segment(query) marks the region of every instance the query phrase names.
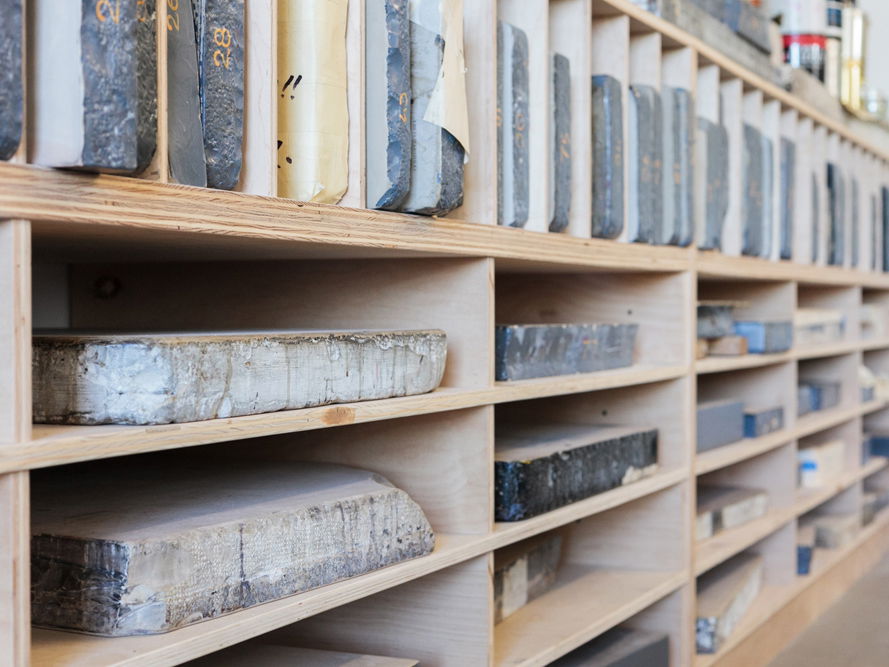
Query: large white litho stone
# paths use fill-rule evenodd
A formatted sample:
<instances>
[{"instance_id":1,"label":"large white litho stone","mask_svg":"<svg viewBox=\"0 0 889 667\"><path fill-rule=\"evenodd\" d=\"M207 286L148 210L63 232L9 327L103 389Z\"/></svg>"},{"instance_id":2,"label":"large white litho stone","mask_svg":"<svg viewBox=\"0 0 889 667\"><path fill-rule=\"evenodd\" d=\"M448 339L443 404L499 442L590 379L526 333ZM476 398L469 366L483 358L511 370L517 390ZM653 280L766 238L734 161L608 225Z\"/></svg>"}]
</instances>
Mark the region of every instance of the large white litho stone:
<instances>
[{"instance_id":1,"label":"large white litho stone","mask_svg":"<svg viewBox=\"0 0 889 667\"><path fill-rule=\"evenodd\" d=\"M368 572L432 552L435 535L419 506L404 492L372 472L326 463L236 462L166 465L136 465L125 459L36 474L33 481L32 526L32 619L35 624L110 636L160 633Z\"/></svg>"},{"instance_id":2,"label":"large white litho stone","mask_svg":"<svg viewBox=\"0 0 889 667\"><path fill-rule=\"evenodd\" d=\"M35 336L33 352L33 416L36 423L85 424L151 424L183 422L248 415L336 403L387 398L429 392L440 384L446 360L446 337L443 331L419 331L351 332L288 332L213 334L57 335Z\"/></svg>"}]
</instances>

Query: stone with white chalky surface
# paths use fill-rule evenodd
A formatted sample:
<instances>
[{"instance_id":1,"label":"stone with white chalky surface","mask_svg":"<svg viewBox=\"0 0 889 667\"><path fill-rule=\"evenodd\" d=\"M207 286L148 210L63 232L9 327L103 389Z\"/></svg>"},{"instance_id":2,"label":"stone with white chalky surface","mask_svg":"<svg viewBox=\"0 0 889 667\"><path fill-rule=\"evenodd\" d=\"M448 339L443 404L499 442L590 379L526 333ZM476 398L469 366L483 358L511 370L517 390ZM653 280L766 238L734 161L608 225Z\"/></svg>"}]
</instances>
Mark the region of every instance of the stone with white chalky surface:
<instances>
[{"instance_id":1,"label":"stone with white chalky surface","mask_svg":"<svg viewBox=\"0 0 889 667\"><path fill-rule=\"evenodd\" d=\"M792 259L793 236L796 172L796 144L788 139L781 137L781 202L780 259Z\"/></svg>"},{"instance_id":2,"label":"stone with white chalky surface","mask_svg":"<svg viewBox=\"0 0 889 667\"><path fill-rule=\"evenodd\" d=\"M494 555L494 622L498 624L530 602L544 594L555 583L561 554L562 539L560 534L547 533L496 551Z\"/></svg>"},{"instance_id":3,"label":"stone with white chalky surface","mask_svg":"<svg viewBox=\"0 0 889 667\"><path fill-rule=\"evenodd\" d=\"M833 163L827 163L827 182L829 202L828 215L829 226L828 233L828 250L827 263L831 265L843 265L845 252L845 183L839 166Z\"/></svg>"},{"instance_id":4,"label":"stone with white chalky surface","mask_svg":"<svg viewBox=\"0 0 889 667\"><path fill-rule=\"evenodd\" d=\"M503 21L499 21L497 31L498 57L497 63L498 123L498 224L521 228L528 222L529 208L529 137L530 119L529 100L528 41L525 31Z\"/></svg>"},{"instance_id":5,"label":"stone with white chalky surface","mask_svg":"<svg viewBox=\"0 0 889 667\"><path fill-rule=\"evenodd\" d=\"M693 98L689 91L681 88L666 87L662 91L662 113L663 171L662 180L663 224L660 236L656 241L660 244L686 246L691 243L695 227L694 188L695 184L694 163L695 120Z\"/></svg>"},{"instance_id":6,"label":"stone with white chalky surface","mask_svg":"<svg viewBox=\"0 0 889 667\"><path fill-rule=\"evenodd\" d=\"M745 123L743 137L743 166L742 228L743 244L742 253L746 255L762 257L766 255L767 242L765 224L765 210L764 180L763 138L759 130Z\"/></svg>"},{"instance_id":7,"label":"stone with white chalky surface","mask_svg":"<svg viewBox=\"0 0 889 667\"><path fill-rule=\"evenodd\" d=\"M772 354L789 351L793 344L793 323L789 321L777 320L773 321L735 321L735 334L747 338L749 352L753 354Z\"/></svg>"},{"instance_id":8,"label":"stone with white chalky surface","mask_svg":"<svg viewBox=\"0 0 889 667\"><path fill-rule=\"evenodd\" d=\"M794 340L799 345L814 345L831 343L840 341L844 336L846 319L842 311L838 309L798 308L794 314Z\"/></svg>"},{"instance_id":9,"label":"stone with white chalky surface","mask_svg":"<svg viewBox=\"0 0 889 667\"><path fill-rule=\"evenodd\" d=\"M744 438L744 406L742 402L730 400L701 401L697 406L697 451L702 452L739 441Z\"/></svg>"},{"instance_id":10,"label":"stone with white chalky surface","mask_svg":"<svg viewBox=\"0 0 889 667\"><path fill-rule=\"evenodd\" d=\"M616 239L624 229L624 169L623 88L618 79L605 75L592 76L593 184L592 237Z\"/></svg>"},{"instance_id":11,"label":"stone with white chalky surface","mask_svg":"<svg viewBox=\"0 0 889 667\"><path fill-rule=\"evenodd\" d=\"M156 0L145 0L137 4L136 53L138 73L137 157L137 173L148 167L156 151L157 137L157 19Z\"/></svg>"},{"instance_id":12,"label":"stone with white chalky surface","mask_svg":"<svg viewBox=\"0 0 889 667\"><path fill-rule=\"evenodd\" d=\"M670 636L664 633L621 627L610 630L584 645L550 664L550 667L670 667Z\"/></svg>"},{"instance_id":13,"label":"stone with white chalky surface","mask_svg":"<svg viewBox=\"0 0 889 667\"><path fill-rule=\"evenodd\" d=\"M23 0L0 0L0 16L4 17L0 25L0 89L3 93L0 97L0 160L8 160L16 153L22 137L24 108L23 103L24 95L22 59L24 45L23 34Z\"/></svg>"},{"instance_id":14,"label":"stone with white chalky surface","mask_svg":"<svg viewBox=\"0 0 889 667\"><path fill-rule=\"evenodd\" d=\"M661 136L663 128L661 95L655 88L645 85L631 85L629 89L629 108L628 113L629 192L628 237L632 242L654 243L661 237L663 226L663 142Z\"/></svg>"},{"instance_id":15,"label":"stone with white chalky surface","mask_svg":"<svg viewBox=\"0 0 889 667\"><path fill-rule=\"evenodd\" d=\"M757 438L780 430L784 428L784 410L783 406L776 406L767 408L755 410L749 409L745 411L744 420L744 435L748 438Z\"/></svg>"},{"instance_id":16,"label":"stone with white chalky surface","mask_svg":"<svg viewBox=\"0 0 889 667\"><path fill-rule=\"evenodd\" d=\"M410 90L410 24L408 14L408 0L368 0L365 4L365 78L366 182L368 207L395 210L410 190L411 141Z\"/></svg>"},{"instance_id":17,"label":"stone with white chalky surface","mask_svg":"<svg viewBox=\"0 0 889 667\"><path fill-rule=\"evenodd\" d=\"M566 230L570 221L572 188L571 181L572 159L571 124L571 82L570 63L567 57L557 53L552 56L552 158L553 162L551 175L552 189L553 215L548 227L550 232L561 232Z\"/></svg>"},{"instance_id":18,"label":"stone with white chalky surface","mask_svg":"<svg viewBox=\"0 0 889 667\"><path fill-rule=\"evenodd\" d=\"M446 335L437 329L412 331L300 332L258 332L199 334L80 335L65 333L35 336L33 348L33 413L35 422L71 424L143 424L176 423L289 410L328 404L377 399L424 393L437 387L443 375L446 357Z\"/></svg>"},{"instance_id":19,"label":"stone with white chalky surface","mask_svg":"<svg viewBox=\"0 0 889 667\"><path fill-rule=\"evenodd\" d=\"M188 667L279 667L283 666L318 667L413 667L419 664L418 660L370 655L366 655L279 645L263 645L252 642L245 644L239 644L187 663Z\"/></svg>"},{"instance_id":20,"label":"stone with white chalky surface","mask_svg":"<svg viewBox=\"0 0 889 667\"><path fill-rule=\"evenodd\" d=\"M728 209L728 177L729 145L726 127L703 118L697 118L698 129L696 147L697 158L695 167L699 175L695 181L699 192L697 223L702 228L698 240L699 249L721 250L723 228Z\"/></svg>"},{"instance_id":21,"label":"stone with white chalky surface","mask_svg":"<svg viewBox=\"0 0 889 667\"><path fill-rule=\"evenodd\" d=\"M696 637L697 652L703 654L716 653L725 641L729 638L752 604L761 590L763 574L763 560L761 556L745 553L735 557L700 576L697 580L697 604Z\"/></svg>"},{"instance_id":22,"label":"stone with white chalky surface","mask_svg":"<svg viewBox=\"0 0 889 667\"><path fill-rule=\"evenodd\" d=\"M735 528L763 516L768 506L768 495L764 490L708 484L699 484L697 490L696 539L700 541L711 537L724 530Z\"/></svg>"},{"instance_id":23,"label":"stone with white chalky surface","mask_svg":"<svg viewBox=\"0 0 889 667\"><path fill-rule=\"evenodd\" d=\"M436 538L421 509L407 494L373 472L327 463L239 462L143 464L118 459L73 469L55 469L33 476L31 525L32 617L34 624L108 636L123 636L160 633L369 572L432 552Z\"/></svg>"}]
</instances>

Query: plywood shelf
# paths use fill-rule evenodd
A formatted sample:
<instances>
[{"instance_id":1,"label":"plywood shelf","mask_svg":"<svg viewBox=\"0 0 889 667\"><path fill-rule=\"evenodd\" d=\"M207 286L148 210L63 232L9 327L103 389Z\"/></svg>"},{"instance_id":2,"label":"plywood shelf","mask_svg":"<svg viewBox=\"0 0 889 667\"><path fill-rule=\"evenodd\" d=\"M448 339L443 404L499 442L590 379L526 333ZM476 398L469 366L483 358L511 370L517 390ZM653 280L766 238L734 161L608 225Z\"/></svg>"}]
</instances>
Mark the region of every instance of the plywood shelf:
<instances>
[{"instance_id":1,"label":"plywood shelf","mask_svg":"<svg viewBox=\"0 0 889 667\"><path fill-rule=\"evenodd\" d=\"M757 438L746 439L727 445L697 454L695 458L695 474L702 475L743 461L770 451L788 443L795 439L795 431L791 429L785 429Z\"/></svg>"},{"instance_id":2,"label":"plywood shelf","mask_svg":"<svg viewBox=\"0 0 889 667\"><path fill-rule=\"evenodd\" d=\"M730 356L722 357L709 357L695 361L695 369L698 374L709 374L764 367L792 361L795 357L791 352L776 354L750 354L734 357Z\"/></svg>"},{"instance_id":3,"label":"plywood shelf","mask_svg":"<svg viewBox=\"0 0 889 667\"><path fill-rule=\"evenodd\" d=\"M863 479L884 469L889 463L889 459L878 457L871 460L865 465L846 472L836 480L824 487L815 489L801 489L797 491L794 507L794 515L800 516L816 508Z\"/></svg>"},{"instance_id":4,"label":"plywood shelf","mask_svg":"<svg viewBox=\"0 0 889 667\"><path fill-rule=\"evenodd\" d=\"M776 507L769 509L765 515L755 520L733 529L723 531L708 539L698 542L695 547L694 560L694 571L697 576L709 570L760 541L776 531L793 519L795 515L787 508Z\"/></svg>"}]
</instances>

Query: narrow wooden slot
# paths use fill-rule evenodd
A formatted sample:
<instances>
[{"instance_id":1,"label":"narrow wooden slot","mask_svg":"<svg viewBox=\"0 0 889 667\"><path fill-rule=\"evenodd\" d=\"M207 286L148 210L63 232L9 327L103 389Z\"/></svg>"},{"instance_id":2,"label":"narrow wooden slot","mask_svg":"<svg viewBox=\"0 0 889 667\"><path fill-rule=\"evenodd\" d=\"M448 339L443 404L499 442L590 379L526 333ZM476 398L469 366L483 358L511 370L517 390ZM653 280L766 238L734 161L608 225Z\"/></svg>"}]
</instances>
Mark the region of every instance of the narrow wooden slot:
<instances>
[{"instance_id":1,"label":"narrow wooden slot","mask_svg":"<svg viewBox=\"0 0 889 667\"><path fill-rule=\"evenodd\" d=\"M812 164L814 159L813 140L813 124L810 118L803 117L798 120L796 131L796 175L793 226L793 262L801 264L812 264L814 260L813 243L813 221L815 213L813 206ZM824 213L820 210L818 216Z\"/></svg>"},{"instance_id":2,"label":"narrow wooden slot","mask_svg":"<svg viewBox=\"0 0 889 667\"><path fill-rule=\"evenodd\" d=\"M797 561L797 555L796 550L797 542L796 523L790 521L758 543L750 550L762 556L764 560L764 587L773 586L784 586L792 584L796 581Z\"/></svg>"},{"instance_id":3,"label":"narrow wooden slot","mask_svg":"<svg viewBox=\"0 0 889 667\"><path fill-rule=\"evenodd\" d=\"M722 123L727 129L729 148L729 206L724 227L722 251L725 255L740 256L742 245L742 231L743 171L743 125L748 119L742 105L743 95L743 82L738 79L728 79L721 83L721 101L720 106Z\"/></svg>"}]
</instances>

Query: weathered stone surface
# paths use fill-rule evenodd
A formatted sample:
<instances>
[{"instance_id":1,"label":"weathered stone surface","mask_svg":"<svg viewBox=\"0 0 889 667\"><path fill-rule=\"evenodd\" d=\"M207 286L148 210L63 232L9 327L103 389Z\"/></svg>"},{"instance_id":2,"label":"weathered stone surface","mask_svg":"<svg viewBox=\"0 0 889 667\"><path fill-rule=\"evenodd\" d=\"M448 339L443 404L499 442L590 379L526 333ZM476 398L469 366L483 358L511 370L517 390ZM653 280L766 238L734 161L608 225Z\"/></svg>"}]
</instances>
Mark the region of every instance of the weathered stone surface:
<instances>
[{"instance_id":1,"label":"weathered stone surface","mask_svg":"<svg viewBox=\"0 0 889 667\"><path fill-rule=\"evenodd\" d=\"M137 134L137 172L141 172L148 167L156 151L157 137L157 23L156 0L144 0L137 3L136 56L138 95Z\"/></svg>"},{"instance_id":2,"label":"weathered stone surface","mask_svg":"<svg viewBox=\"0 0 889 667\"><path fill-rule=\"evenodd\" d=\"M697 652L704 654L716 653L722 645L731 635L759 593L762 585L763 571L763 560L761 556L749 553L743 553L707 572L697 578L697 605L696 636Z\"/></svg>"},{"instance_id":3,"label":"weathered stone surface","mask_svg":"<svg viewBox=\"0 0 889 667\"><path fill-rule=\"evenodd\" d=\"M862 523L862 513L857 511L849 514L832 514L815 517L816 543L817 548L832 549L837 549L847 545L854 541L860 531Z\"/></svg>"},{"instance_id":4,"label":"weathered stone surface","mask_svg":"<svg viewBox=\"0 0 889 667\"><path fill-rule=\"evenodd\" d=\"M545 593L555 583L561 554L562 539L560 533L547 533L496 551L494 555L494 623L499 623L533 600Z\"/></svg>"},{"instance_id":5,"label":"weathered stone surface","mask_svg":"<svg viewBox=\"0 0 889 667\"><path fill-rule=\"evenodd\" d=\"M418 660L347 653L336 651L300 648L289 646L260 644L253 642L244 644L239 644L187 663L188 667L280 667L284 665L307 667L413 667L419 664Z\"/></svg>"},{"instance_id":6,"label":"weathered stone surface","mask_svg":"<svg viewBox=\"0 0 889 667\"><path fill-rule=\"evenodd\" d=\"M819 180L816 173L813 172L812 177L811 189L812 203L811 213L812 221L812 263L818 262L820 255L821 223L820 221L821 200Z\"/></svg>"},{"instance_id":7,"label":"weathered stone surface","mask_svg":"<svg viewBox=\"0 0 889 667\"><path fill-rule=\"evenodd\" d=\"M134 465L127 460L114 460L70 470L52 469L32 479L32 617L34 624L109 636L121 636L160 633L355 576L432 552L435 535L420 508L407 494L373 472L333 464L242 461L193 464L180 460L176 465Z\"/></svg>"},{"instance_id":8,"label":"weathered stone surface","mask_svg":"<svg viewBox=\"0 0 889 667\"><path fill-rule=\"evenodd\" d=\"M827 163L827 183L829 200L828 251L827 263L831 265L843 265L845 252L845 197L843 176L837 164Z\"/></svg>"},{"instance_id":9,"label":"weathered stone surface","mask_svg":"<svg viewBox=\"0 0 889 667\"><path fill-rule=\"evenodd\" d=\"M763 134L762 139L763 146L762 153L763 164L762 171L762 192L763 196L762 205L763 218L762 223L762 244L761 257L767 258L771 257L775 227L774 211L776 206L775 185L774 150L773 142Z\"/></svg>"},{"instance_id":10,"label":"weathered stone surface","mask_svg":"<svg viewBox=\"0 0 889 667\"><path fill-rule=\"evenodd\" d=\"M843 474L845 467L845 444L841 439L825 443L808 446L798 450L799 484L800 488L822 488Z\"/></svg>"},{"instance_id":11,"label":"weathered stone surface","mask_svg":"<svg viewBox=\"0 0 889 667\"><path fill-rule=\"evenodd\" d=\"M757 438L780 430L784 428L785 423L783 406L775 406L769 408L757 410L746 410L744 416L744 436L747 438Z\"/></svg>"},{"instance_id":12,"label":"weathered stone surface","mask_svg":"<svg viewBox=\"0 0 889 667\"><path fill-rule=\"evenodd\" d=\"M553 164L551 181L552 185L553 217L549 225L549 232L562 232L567 229L570 220L572 184L571 99L571 85L570 62L566 56L557 53L552 55L552 133Z\"/></svg>"},{"instance_id":13,"label":"weathered stone surface","mask_svg":"<svg viewBox=\"0 0 889 667\"><path fill-rule=\"evenodd\" d=\"M240 178L244 122L244 87L245 83L244 64L244 0L194 0L194 17L198 51L201 115L208 187L230 190L236 186Z\"/></svg>"},{"instance_id":14,"label":"weathered stone surface","mask_svg":"<svg viewBox=\"0 0 889 667\"><path fill-rule=\"evenodd\" d=\"M808 394L806 403L811 409L811 411L819 411L829 409L838 405L841 398L841 383L836 381L824 381L804 380L800 382L800 387L805 387Z\"/></svg>"},{"instance_id":15,"label":"weathered stone surface","mask_svg":"<svg viewBox=\"0 0 889 667\"><path fill-rule=\"evenodd\" d=\"M768 506L768 494L764 490L707 484L697 484L697 495L696 539L699 541L707 539L723 531L732 529L754 520L764 515Z\"/></svg>"},{"instance_id":16,"label":"weathered stone surface","mask_svg":"<svg viewBox=\"0 0 889 667\"><path fill-rule=\"evenodd\" d=\"M617 79L606 75L592 76L593 184L592 237L615 239L622 233L624 226L624 143L622 85Z\"/></svg>"},{"instance_id":17,"label":"weathered stone surface","mask_svg":"<svg viewBox=\"0 0 889 667\"><path fill-rule=\"evenodd\" d=\"M112 423L131 424L172 423L231 417L329 404L417 394L433 390L442 379L446 356L446 338L443 331L345 332L285 332L216 334L40 335L33 338L34 420L39 423L94 424Z\"/></svg>"},{"instance_id":18,"label":"weathered stone surface","mask_svg":"<svg viewBox=\"0 0 889 667\"><path fill-rule=\"evenodd\" d=\"M463 204L465 149L450 132L423 119L431 100L441 67L445 44L443 39L444 21L440 0L409 0L411 11L411 91L412 97L411 120L412 137L411 188L401 210L424 215L444 215Z\"/></svg>"},{"instance_id":19,"label":"weathered stone surface","mask_svg":"<svg viewBox=\"0 0 889 667\"><path fill-rule=\"evenodd\" d=\"M634 481L654 472L658 462L658 430L634 427L582 425L559 423L498 425L495 456L495 519L499 521L516 521L532 517Z\"/></svg>"},{"instance_id":20,"label":"weathered stone surface","mask_svg":"<svg viewBox=\"0 0 889 667\"><path fill-rule=\"evenodd\" d=\"M703 226L703 232L700 236L698 245L702 249L719 250L722 246L722 234L729 203L728 178L729 147L727 129L723 126L712 122L704 118L698 118L698 149L697 154L700 158L695 166L701 175L704 194L703 219L697 222Z\"/></svg>"},{"instance_id":21,"label":"weathered stone surface","mask_svg":"<svg viewBox=\"0 0 889 667\"><path fill-rule=\"evenodd\" d=\"M550 664L553 667L670 667L670 643L668 634L618 627L610 630L593 640Z\"/></svg>"},{"instance_id":22,"label":"weathered stone surface","mask_svg":"<svg viewBox=\"0 0 889 667\"><path fill-rule=\"evenodd\" d=\"M708 345L708 354L711 356L742 356L748 354L749 350L748 346L747 339L741 336L733 335L707 341Z\"/></svg>"},{"instance_id":23,"label":"weathered stone surface","mask_svg":"<svg viewBox=\"0 0 889 667\"><path fill-rule=\"evenodd\" d=\"M705 302L698 302L697 311L697 338L715 339L731 335L734 330L734 302Z\"/></svg>"},{"instance_id":24,"label":"weathered stone surface","mask_svg":"<svg viewBox=\"0 0 889 667\"><path fill-rule=\"evenodd\" d=\"M744 436L744 407L742 402L729 400L701 401L697 406L697 451L702 452L742 440Z\"/></svg>"},{"instance_id":25,"label":"weathered stone surface","mask_svg":"<svg viewBox=\"0 0 889 667\"><path fill-rule=\"evenodd\" d=\"M853 175L851 178L851 194L852 198L851 205L851 217L850 221L851 227L851 255L850 260L853 267L858 267L860 248L860 207L859 184L858 180Z\"/></svg>"},{"instance_id":26,"label":"weathered stone surface","mask_svg":"<svg viewBox=\"0 0 889 667\"><path fill-rule=\"evenodd\" d=\"M743 255L765 257L766 242L764 225L765 215L763 160L763 138L759 130L745 123L744 128L743 156L744 164L743 175L742 226L743 245L742 249Z\"/></svg>"},{"instance_id":27,"label":"weathered stone surface","mask_svg":"<svg viewBox=\"0 0 889 667\"><path fill-rule=\"evenodd\" d=\"M663 150L663 216L663 225L658 243L685 247L691 243L695 226L694 185L694 152L695 128L694 101L689 91L681 88L665 87L662 91L663 128L662 132Z\"/></svg>"},{"instance_id":28,"label":"weathered stone surface","mask_svg":"<svg viewBox=\"0 0 889 667\"><path fill-rule=\"evenodd\" d=\"M797 532L797 575L804 576L810 574L815 550L815 526L810 517L804 517L799 520Z\"/></svg>"},{"instance_id":29,"label":"weathered stone surface","mask_svg":"<svg viewBox=\"0 0 889 667\"><path fill-rule=\"evenodd\" d=\"M660 135L663 127L661 96L654 87L642 85L631 85L629 89L629 191L629 205L628 228L630 242L654 243L662 236L663 222L663 142Z\"/></svg>"},{"instance_id":30,"label":"weathered stone surface","mask_svg":"<svg viewBox=\"0 0 889 667\"><path fill-rule=\"evenodd\" d=\"M739 10L737 27L736 32L742 37L765 53L772 53L772 48L769 31L770 20L761 9L744 0L733 0L732 4L737 4Z\"/></svg>"},{"instance_id":31,"label":"weathered stone surface","mask_svg":"<svg viewBox=\"0 0 889 667\"><path fill-rule=\"evenodd\" d=\"M796 144L788 139L781 137L781 219L780 242L780 258L790 260L793 253L793 234L796 173Z\"/></svg>"},{"instance_id":32,"label":"weathered stone surface","mask_svg":"<svg viewBox=\"0 0 889 667\"><path fill-rule=\"evenodd\" d=\"M167 32L168 119L169 161L170 174L173 182L203 187L207 186L207 176L201 119L200 87L196 37L194 28L192 0L180 0L179 9L169 11L168 23L179 27Z\"/></svg>"},{"instance_id":33,"label":"weathered stone surface","mask_svg":"<svg viewBox=\"0 0 889 667\"><path fill-rule=\"evenodd\" d=\"M373 208L396 210L410 190L411 140L410 25L408 15L408 0L368 0L365 4L365 47L366 181L368 205Z\"/></svg>"},{"instance_id":34,"label":"weathered stone surface","mask_svg":"<svg viewBox=\"0 0 889 667\"><path fill-rule=\"evenodd\" d=\"M591 372L631 366L633 362L633 356L638 324L552 324L548 325L497 325L496 332L495 376L498 381L514 380Z\"/></svg>"},{"instance_id":35,"label":"weathered stone surface","mask_svg":"<svg viewBox=\"0 0 889 667\"><path fill-rule=\"evenodd\" d=\"M8 160L15 154L21 141L23 124L23 86L22 69L23 37L22 0L0 0L0 15L4 19L0 23L0 160Z\"/></svg>"},{"instance_id":36,"label":"weathered stone surface","mask_svg":"<svg viewBox=\"0 0 889 667\"><path fill-rule=\"evenodd\" d=\"M769 354L789 351L793 344L793 323L788 321L737 321L735 325L735 333L747 339L749 352L755 354Z\"/></svg>"},{"instance_id":37,"label":"weathered stone surface","mask_svg":"<svg viewBox=\"0 0 889 667\"><path fill-rule=\"evenodd\" d=\"M529 219L529 135L530 115L529 102L528 41L525 31L500 20L497 27L498 50L498 156L498 224L523 228Z\"/></svg>"}]
</instances>

